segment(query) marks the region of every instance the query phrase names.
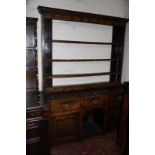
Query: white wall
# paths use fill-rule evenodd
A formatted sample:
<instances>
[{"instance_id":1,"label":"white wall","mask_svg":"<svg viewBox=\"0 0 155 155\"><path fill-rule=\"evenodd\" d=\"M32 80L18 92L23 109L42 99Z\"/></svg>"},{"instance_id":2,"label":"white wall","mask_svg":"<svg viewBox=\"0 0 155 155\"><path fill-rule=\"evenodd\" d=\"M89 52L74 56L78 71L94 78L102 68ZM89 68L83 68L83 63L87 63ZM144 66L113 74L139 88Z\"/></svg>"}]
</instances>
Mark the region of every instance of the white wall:
<instances>
[{"instance_id":1,"label":"white wall","mask_svg":"<svg viewBox=\"0 0 155 155\"><path fill-rule=\"evenodd\" d=\"M122 82L125 81L129 81L129 24L127 24L126 27L126 33L124 34L126 34L125 38L124 53L123 67L122 74Z\"/></svg>"},{"instance_id":2,"label":"white wall","mask_svg":"<svg viewBox=\"0 0 155 155\"><path fill-rule=\"evenodd\" d=\"M38 37L38 48L39 56L38 54L39 72L39 80L40 86L39 84L39 89L42 90L42 78L41 55L41 46L40 48L41 42L41 33L40 35L41 29L40 20L40 16L37 9L37 6L45 6L49 7L67 9L77 11L87 12L99 14L114 16L119 17L128 18L129 3L128 0L28 0L26 7L26 16L29 17L35 17L39 18L38 23L38 33L37 31ZM128 28L127 26L126 33L124 57L123 68L122 81L128 80L128 59L129 53L128 55L129 50L128 49Z\"/></svg>"}]
</instances>

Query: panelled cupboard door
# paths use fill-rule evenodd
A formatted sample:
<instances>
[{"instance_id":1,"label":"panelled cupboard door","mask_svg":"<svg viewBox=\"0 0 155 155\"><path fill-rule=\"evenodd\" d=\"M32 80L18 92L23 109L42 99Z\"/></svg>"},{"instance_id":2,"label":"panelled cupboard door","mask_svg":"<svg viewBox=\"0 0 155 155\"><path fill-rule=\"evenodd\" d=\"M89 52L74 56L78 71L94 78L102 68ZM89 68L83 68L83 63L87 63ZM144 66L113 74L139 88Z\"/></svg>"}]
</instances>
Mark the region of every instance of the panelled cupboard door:
<instances>
[{"instance_id":1,"label":"panelled cupboard door","mask_svg":"<svg viewBox=\"0 0 155 155\"><path fill-rule=\"evenodd\" d=\"M39 129L39 122L34 122L30 123L27 123L26 126L26 138L28 139L32 138L39 137L40 132Z\"/></svg>"},{"instance_id":2,"label":"panelled cupboard door","mask_svg":"<svg viewBox=\"0 0 155 155\"><path fill-rule=\"evenodd\" d=\"M27 143L26 148L26 155L41 155L40 142L38 141L34 142Z\"/></svg>"},{"instance_id":3,"label":"panelled cupboard door","mask_svg":"<svg viewBox=\"0 0 155 155\"><path fill-rule=\"evenodd\" d=\"M110 131L118 129L120 121L121 110L121 106L115 106L111 107L108 107L107 114L106 118L107 118L106 122L107 126L106 127L107 131Z\"/></svg>"},{"instance_id":4,"label":"panelled cupboard door","mask_svg":"<svg viewBox=\"0 0 155 155\"><path fill-rule=\"evenodd\" d=\"M79 129L80 115L77 113L73 113L75 114L71 114L60 116L52 117L51 120L51 128L52 126L50 133L51 131L51 137L50 137L52 142L58 141L61 140L68 140L73 139L77 137L78 137L79 133Z\"/></svg>"},{"instance_id":5,"label":"panelled cupboard door","mask_svg":"<svg viewBox=\"0 0 155 155\"><path fill-rule=\"evenodd\" d=\"M107 121L106 126L107 124L106 129L108 131L110 131L118 129L120 121L120 119L122 104L123 94L119 93L115 93L113 94L109 94L108 97L108 103L107 110L106 123Z\"/></svg>"}]
</instances>

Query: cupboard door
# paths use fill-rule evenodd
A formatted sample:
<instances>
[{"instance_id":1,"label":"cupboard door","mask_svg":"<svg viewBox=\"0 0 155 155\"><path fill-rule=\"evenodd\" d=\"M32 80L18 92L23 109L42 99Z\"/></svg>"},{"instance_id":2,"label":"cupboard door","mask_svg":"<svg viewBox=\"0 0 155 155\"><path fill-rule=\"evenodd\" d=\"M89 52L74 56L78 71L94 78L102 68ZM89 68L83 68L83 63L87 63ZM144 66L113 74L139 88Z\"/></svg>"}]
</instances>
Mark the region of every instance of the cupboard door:
<instances>
[{"instance_id":1,"label":"cupboard door","mask_svg":"<svg viewBox=\"0 0 155 155\"><path fill-rule=\"evenodd\" d=\"M35 140L31 142L27 142L26 147L26 155L41 155L40 145L40 141L39 140Z\"/></svg>"},{"instance_id":2,"label":"cupboard door","mask_svg":"<svg viewBox=\"0 0 155 155\"><path fill-rule=\"evenodd\" d=\"M28 139L32 138L39 137L40 133L39 128L39 122L30 122L32 123L27 123L26 126L26 138Z\"/></svg>"},{"instance_id":3,"label":"cupboard door","mask_svg":"<svg viewBox=\"0 0 155 155\"><path fill-rule=\"evenodd\" d=\"M79 125L80 121L79 117L80 118L79 114L69 114L71 115L66 115L54 117L51 118L51 129L50 127L51 131L50 130L51 134L51 138L52 142L64 140L74 139L74 138L78 137L79 133Z\"/></svg>"},{"instance_id":4,"label":"cupboard door","mask_svg":"<svg viewBox=\"0 0 155 155\"><path fill-rule=\"evenodd\" d=\"M27 109L26 114L26 118L30 118L41 117L42 115L42 109L40 108L36 108L32 109L29 109L31 110Z\"/></svg>"},{"instance_id":5,"label":"cupboard door","mask_svg":"<svg viewBox=\"0 0 155 155\"><path fill-rule=\"evenodd\" d=\"M107 127L106 127L108 132L109 131L110 131L118 129L120 121L121 107L122 106L116 106L112 107L109 107L107 113L107 124L106 122Z\"/></svg>"}]
</instances>

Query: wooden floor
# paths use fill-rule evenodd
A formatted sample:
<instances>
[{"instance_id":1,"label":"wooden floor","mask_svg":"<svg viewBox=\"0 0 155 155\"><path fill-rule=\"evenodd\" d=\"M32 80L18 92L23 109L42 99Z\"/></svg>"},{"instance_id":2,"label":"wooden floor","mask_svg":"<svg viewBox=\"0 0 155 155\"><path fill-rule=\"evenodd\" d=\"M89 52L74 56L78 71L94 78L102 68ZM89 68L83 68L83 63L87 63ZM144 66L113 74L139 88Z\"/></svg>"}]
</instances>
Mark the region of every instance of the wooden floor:
<instances>
[{"instance_id":1,"label":"wooden floor","mask_svg":"<svg viewBox=\"0 0 155 155\"><path fill-rule=\"evenodd\" d=\"M111 132L104 135L96 136L86 139L81 142L74 142L53 147L51 151L51 155L120 155L120 153L117 149L116 142L116 132Z\"/></svg>"}]
</instances>

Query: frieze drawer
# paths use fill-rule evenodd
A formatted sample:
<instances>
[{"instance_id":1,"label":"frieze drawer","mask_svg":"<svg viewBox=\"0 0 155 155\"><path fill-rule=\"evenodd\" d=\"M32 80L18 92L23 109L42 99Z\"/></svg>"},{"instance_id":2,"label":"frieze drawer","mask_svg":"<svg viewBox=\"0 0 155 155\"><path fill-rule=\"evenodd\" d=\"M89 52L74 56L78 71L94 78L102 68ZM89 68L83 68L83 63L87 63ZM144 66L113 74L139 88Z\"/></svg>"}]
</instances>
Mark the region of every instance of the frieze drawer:
<instances>
[{"instance_id":1,"label":"frieze drawer","mask_svg":"<svg viewBox=\"0 0 155 155\"><path fill-rule=\"evenodd\" d=\"M94 106L101 106L102 104L102 96L98 95L96 96L92 96L84 97L83 107L84 106L86 108L90 108Z\"/></svg>"},{"instance_id":2,"label":"frieze drawer","mask_svg":"<svg viewBox=\"0 0 155 155\"><path fill-rule=\"evenodd\" d=\"M30 122L32 123L27 123L26 126L26 138L33 138L38 137L40 133L39 132L39 122Z\"/></svg>"},{"instance_id":3,"label":"frieze drawer","mask_svg":"<svg viewBox=\"0 0 155 155\"><path fill-rule=\"evenodd\" d=\"M37 108L35 109L27 110L26 114L26 118L32 118L37 117L41 117L42 113L42 112L41 108Z\"/></svg>"},{"instance_id":4,"label":"frieze drawer","mask_svg":"<svg viewBox=\"0 0 155 155\"><path fill-rule=\"evenodd\" d=\"M55 115L53 114L66 113L74 111L79 110L80 110L81 100L82 99L78 98L76 99L60 100L52 101L48 104L50 104L50 114Z\"/></svg>"}]
</instances>

